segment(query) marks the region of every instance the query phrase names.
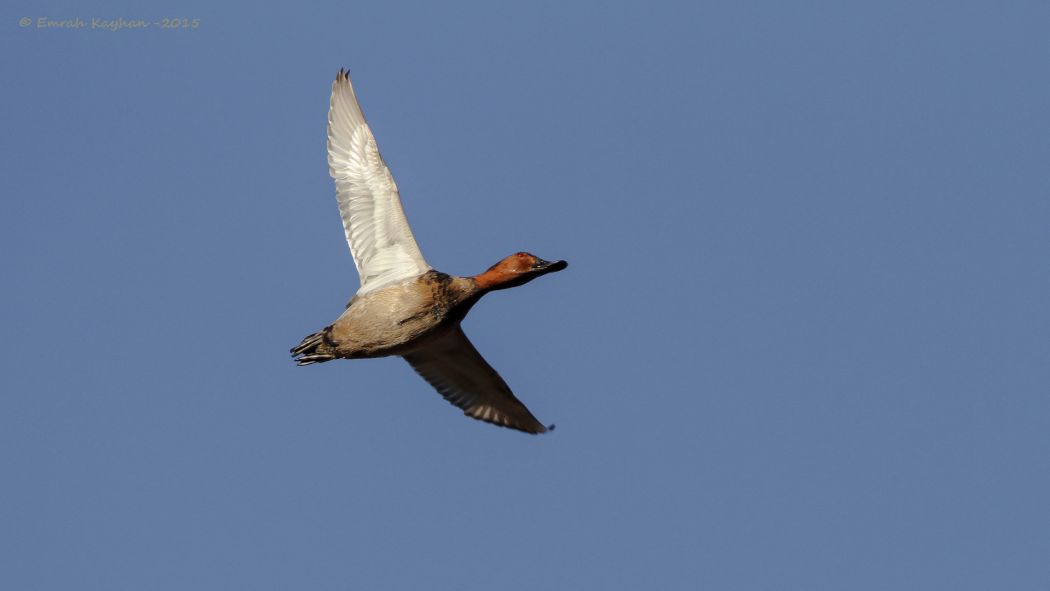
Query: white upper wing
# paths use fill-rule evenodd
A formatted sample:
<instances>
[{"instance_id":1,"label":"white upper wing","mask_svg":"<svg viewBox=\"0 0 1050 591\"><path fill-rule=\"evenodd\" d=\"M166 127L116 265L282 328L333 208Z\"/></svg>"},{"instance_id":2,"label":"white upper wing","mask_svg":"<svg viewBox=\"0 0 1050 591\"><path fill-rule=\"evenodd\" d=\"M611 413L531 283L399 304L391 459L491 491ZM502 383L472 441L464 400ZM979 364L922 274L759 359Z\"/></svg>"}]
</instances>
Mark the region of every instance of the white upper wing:
<instances>
[{"instance_id":1,"label":"white upper wing","mask_svg":"<svg viewBox=\"0 0 1050 591\"><path fill-rule=\"evenodd\" d=\"M361 281L360 294L425 273L431 268L424 259L416 243L404 214L395 182L380 154L374 137L363 116L347 72L341 69L333 85L329 115L328 138L328 158L330 173L336 184L337 198L346 236Z\"/></svg>"}]
</instances>

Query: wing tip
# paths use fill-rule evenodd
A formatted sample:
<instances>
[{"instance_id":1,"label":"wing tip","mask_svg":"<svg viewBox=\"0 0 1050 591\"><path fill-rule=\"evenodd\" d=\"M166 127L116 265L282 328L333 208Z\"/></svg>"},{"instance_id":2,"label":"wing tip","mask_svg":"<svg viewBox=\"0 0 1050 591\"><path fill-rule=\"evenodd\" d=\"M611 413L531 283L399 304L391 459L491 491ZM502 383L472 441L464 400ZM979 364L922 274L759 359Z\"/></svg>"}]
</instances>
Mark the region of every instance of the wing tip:
<instances>
[{"instance_id":1,"label":"wing tip","mask_svg":"<svg viewBox=\"0 0 1050 591\"><path fill-rule=\"evenodd\" d=\"M333 92L340 88L346 87L353 88L352 83L350 79L349 72L346 68L341 67L337 73L333 85Z\"/></svg>"},{"instance_id":2,"label":"wing tip","mask_svg":"<svg viewBox=\"0 0 1050 591\"><path fill-rule=\"evenodd\" d=\"M556 425L552 423L546 426L540 424L537 430L533 431L526 431L532 435L539 435L555 431Z\"/></svg>"},{"instance_id":3,"label":"wing tip","mask_svg":"<svg viewBox=\"0 0 1050 591\"><path fill-rule=\"evenodd\" d=\"M494 415L487 412L478 412L477 407L464 409L463 414L468 417L481 422L498 427L521 432L531 435L538 435L554 431L557 426L553 423L545 426L536 419L530 415L527 419L523 417L516 419L507 415Z\"/></svg>"}]
</instances>

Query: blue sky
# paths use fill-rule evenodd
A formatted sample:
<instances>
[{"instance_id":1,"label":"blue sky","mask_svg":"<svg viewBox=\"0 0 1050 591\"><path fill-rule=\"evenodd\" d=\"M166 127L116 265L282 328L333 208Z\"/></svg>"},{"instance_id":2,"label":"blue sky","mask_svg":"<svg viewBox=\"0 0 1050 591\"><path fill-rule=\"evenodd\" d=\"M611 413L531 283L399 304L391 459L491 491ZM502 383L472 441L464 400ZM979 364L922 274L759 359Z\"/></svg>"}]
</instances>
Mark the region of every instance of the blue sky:
<instances>
[{"instance_id":1,"label":"blue sky","mask_svg":"<svg viewBox=\"0 0 1050 591\"><path fill-rule=\"evenodd\" d=\"M2 8L3 200L0 241L4 272L0 351L0 587L7 589L991 589L1045 589L1050 582L1050 308L1050 175L1050 8L1044 3L529 3L333 3L313 9L194 3L163 9L116 2ZM465 322L465 331L541 420L559 425L552 435L532 437L471 421L443 401L398 358L295 367L287 349L335 318L357 285L327 172L324 137L330 84L340 66L349 69L427 261L445 272L472 275L518 249L571 262L568 270L484 299ZM196 30L90 30L91 18L201 19ZM82 18L84 30L22 28L22 17Z\"/></svg>"}]
</instances>

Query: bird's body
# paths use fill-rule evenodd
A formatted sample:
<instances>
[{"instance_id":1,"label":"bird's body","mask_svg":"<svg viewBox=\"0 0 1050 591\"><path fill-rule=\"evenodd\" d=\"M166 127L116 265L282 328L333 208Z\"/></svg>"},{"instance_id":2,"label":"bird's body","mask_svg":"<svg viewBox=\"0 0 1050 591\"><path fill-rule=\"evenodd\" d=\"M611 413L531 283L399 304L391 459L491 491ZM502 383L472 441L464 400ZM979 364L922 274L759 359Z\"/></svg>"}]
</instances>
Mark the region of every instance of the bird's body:
<instances>
[{"instance_id":1,"label":"bird's body","mask_svg":"<svg viewBox=\"0 0 1050 591\"><path fill-rule=\"evenodd\" d=\"M428 336L459 322L480 296L476 281L470 278L456 277L431 270L413 279L354 296L343 313L333 324L316 334L316 343L308 349L293 350L302 365L336 358L353 359L403 355L420 346Z\"/></svg>"},{"instance_id":2,"label":"bird's body","mask_svg":"<svg viewBox=\"0 0 1050 591\"><path fill-rule=\"evenodd\" d=\"M347 74L341 70L334 84L329 115L329 163L348 240L362 284L340 317L326 328L307 337L291 351L300 366L337 359L356 359L400 355L449 401L474 418L531 433L541 433L547 430L515 396L499 375L486 363L459 327L468 310L487 292L523 284L538 276L566 268L565 261L549 262L524 252L510 255L483 273L472 277L457 277L435 271L424 261L404 215L396 186L362 114Z\"/></svg>"}]
</instances>

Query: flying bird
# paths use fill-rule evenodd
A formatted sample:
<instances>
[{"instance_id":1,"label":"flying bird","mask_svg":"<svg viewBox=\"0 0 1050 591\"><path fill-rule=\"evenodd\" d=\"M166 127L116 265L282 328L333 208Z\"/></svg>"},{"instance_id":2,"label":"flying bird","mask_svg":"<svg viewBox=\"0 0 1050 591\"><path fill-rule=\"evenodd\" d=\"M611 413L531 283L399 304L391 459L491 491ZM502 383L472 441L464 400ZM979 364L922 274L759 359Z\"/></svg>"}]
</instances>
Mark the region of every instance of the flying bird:
<instances>
[{"instance_id":1,"label":"flying bird","mask_svg":"<svg viewBox=\"0 0 1050 591\"><path fill-rule=\"evenodd\" d=\"M526 252L511 254L477 276L461 277L436 271L424 260L403 211L397 186L378 149L375 138L364 117L347 72L341 68L333 84L328 121L328 160L345 234L362 284L343 312L331 325L306 337L290 352L299 366L334 360L401 356L448 401L472 418L536 435L554 428L541 424L468 340L460 325L467 312L488 292L522 285L538 277L568 267L564 260L549 262Z\"/></svg>"}]
</instances>

